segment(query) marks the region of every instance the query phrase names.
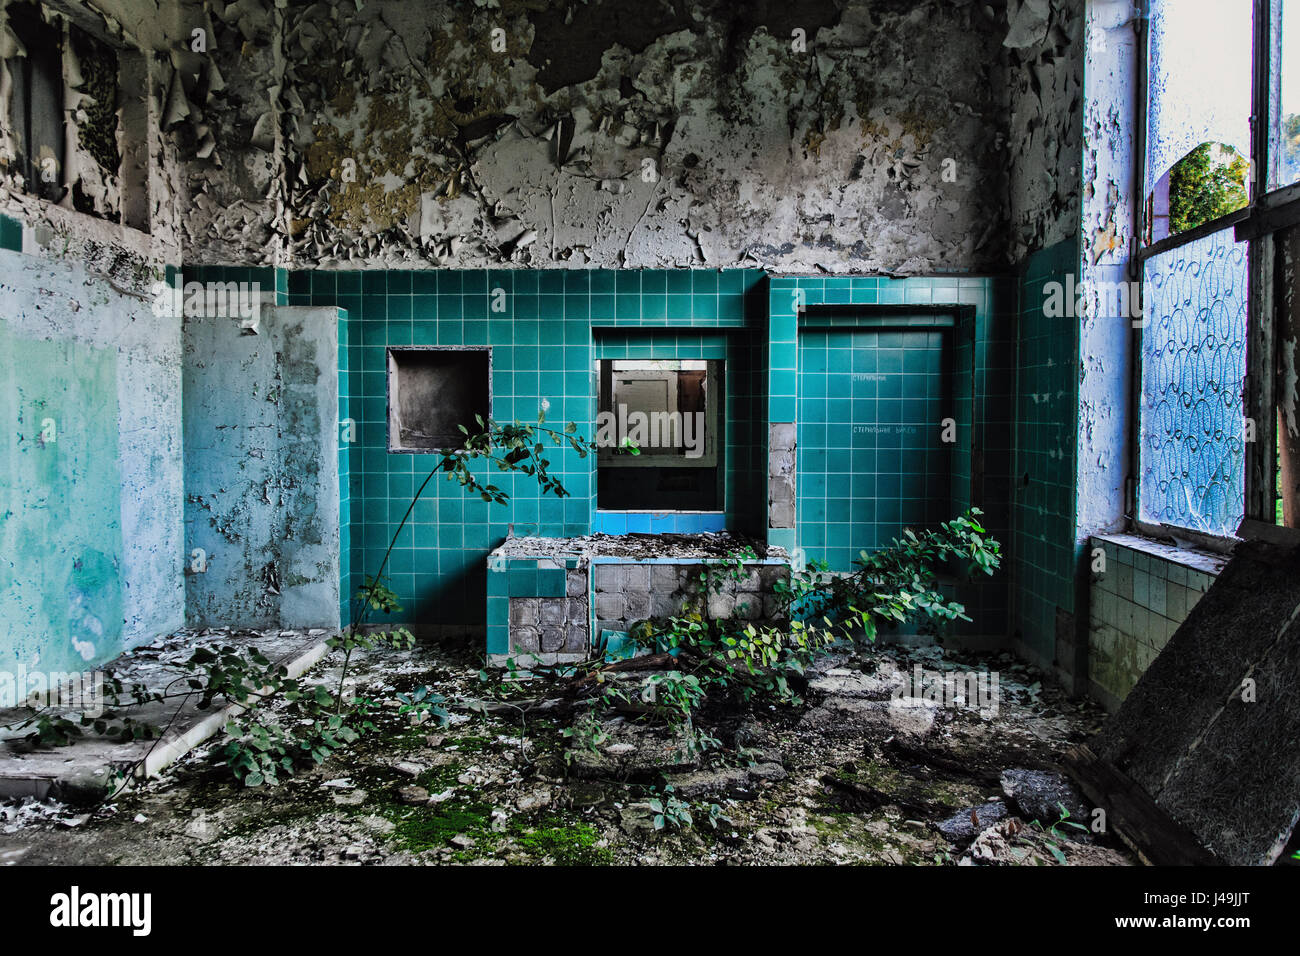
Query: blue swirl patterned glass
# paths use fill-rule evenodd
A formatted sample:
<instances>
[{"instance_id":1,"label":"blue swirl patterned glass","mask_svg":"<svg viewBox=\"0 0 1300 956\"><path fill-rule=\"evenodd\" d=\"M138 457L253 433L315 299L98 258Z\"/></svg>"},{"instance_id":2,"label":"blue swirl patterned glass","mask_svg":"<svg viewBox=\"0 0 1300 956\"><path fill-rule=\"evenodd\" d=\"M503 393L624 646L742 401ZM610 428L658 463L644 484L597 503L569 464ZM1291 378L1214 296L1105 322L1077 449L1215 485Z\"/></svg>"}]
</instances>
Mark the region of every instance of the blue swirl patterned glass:
<instances>
[{"instance_id":1,"label":"blue swirl patterned glass","mask_svg":"<svg viewBox=\"0 0 1300 956\"><path fill-rule=\"evenodd\" d=\"M1150 258L1145 265L1146 324L1142 348L1141 471L1139 516L1142 520L1223 535L1234 534L1244 513L1244 428L1243 383L1245 375L1248 292L1248 244L1233 242L1230 228Z\"/></svg>"}]
</instances>

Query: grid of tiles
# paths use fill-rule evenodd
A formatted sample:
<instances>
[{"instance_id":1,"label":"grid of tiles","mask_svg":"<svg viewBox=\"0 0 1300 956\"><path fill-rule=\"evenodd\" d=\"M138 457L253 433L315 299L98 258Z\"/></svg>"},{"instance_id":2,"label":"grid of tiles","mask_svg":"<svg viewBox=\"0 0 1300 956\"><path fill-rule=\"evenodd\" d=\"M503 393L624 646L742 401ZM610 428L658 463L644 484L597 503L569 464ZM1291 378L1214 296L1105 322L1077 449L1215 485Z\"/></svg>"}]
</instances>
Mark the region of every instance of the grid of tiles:
<instances>
[{"instance_id":1,"label":"grid of tiles","mask_svg":"<svg viewBox=\"0 0 1300 956\"><path fill-rule=\"evenodd\" d=\"M941 421L950 415L945 367L945 332L934 330L805 330L799 337L798 462L798 531L801 546L839 571L851 571L860 551L884 547L907 526L926 527L950 518L951 446L942 442Z\"/></svg>"},{"instance_id":2,"label":"grid of tiles","mask_svg":"<svg viewBox=\"0 0 1300 956\"><path fill-rule=\"evenodd\" d=\"M1183 551L1156 546L1125 534L1091 539L1088 547L1104 549L1106 572L1092 575L1089 615L1089 677L1104 693L1103 701L1113 707L1122 701L1212 584L1226 560L1214 555L1192 556Z\"/></svg>"},{"instance_id":3,"label":"grid of tiles","mask_svg":"<svg viewBox=\"0 0 1300 956\"><path fill-rule=\"evenodd\" d=\"M958 447L952 455L951 511L955 514L975 505L985 511L984 526L1010 550L1010 508L997 495L1010 496L1015 351L1013 345L1017 282L1013 279L991 277L877 278L849 277L773 277L769 283L770 361L768 410L772 422L795 422L799 396L798 349L800 313L824 305L898 306L913 305L948 311L959 318L954 365L953 413L958 425ZM1004 572L994 580L959 589L958 595L974 622L959 626L958 631L984 637L1006 634L1010 610L1011 575ZM800 544L795 529L769 529L768 542L790 548ZM802 505L807 496L802 488L797 494Z\"/></svg>"},{"instance_id":4,"label":"grid of tiles","mask_svg":"<svg viewBox=\"0 0 1300 956\"><path fill-rule=\"evenodd\" d=\"M1013 505L1014 537L1012 551L1017 599L1015 626L1022 641L1042 659L1054 659L1057 611L1075 612L1075 573L1080 548L1075 539L1078 332L1073 319L1045 317L1046 285L1079 270L1078 240L1071 239L1031 256L1022 282L1017 349L1018 384L1016 392L1015 461L1016 484Z\"/></svg>"},{"instance_id":5,"label":"grid of tiles","mask_svg":"<svg viewBox=\"0 0 1300 956\"><path fill-rule=\"evenodd\" d=\"M352 541L352 528L350 519L352 496L351 450L356 436L356 428L351 409L351 401L348 391L350 356L348 341L347 312L338 308L339 403L340 439L338 447L338 465L340 496L340 573L341 581L340 602L340 622L345 624L351 621L352 608L351 571Z\"/></svg>"},{"instance_id":6,"label":"grid of tiles","mask_svg":"<svg viewBox=\"0 0 1300 956\"><path fill-rule=\"evenodd\" d=\"M343 390L358 439L349 449L347 517L351 536L349 595L363 576L377 568L415 492L438 460L438 456L390 453L387 448L387 347L400 345L431 346L487 345L491 347L493 415L502 420L535 421L544 402L548 423L577 422L581 434L595 434L594 328L747 328L761 322L763 272L752 270L713 272L501 271L290 271L285 282L288 305L335 305L347 313L347 366ZM529 476L505 474L484 462L476 463L476 475L501 487L512 499L504 506L467 497L460 487L434 476L398 537L387 568L391 587L406 598L401 619L470 627L484 624L487 553L509 533L568 536L592 531L596 464L563 447L550 454L552 472L561 480L571 497L542 496Z\"/></svg>"}]
</instances>

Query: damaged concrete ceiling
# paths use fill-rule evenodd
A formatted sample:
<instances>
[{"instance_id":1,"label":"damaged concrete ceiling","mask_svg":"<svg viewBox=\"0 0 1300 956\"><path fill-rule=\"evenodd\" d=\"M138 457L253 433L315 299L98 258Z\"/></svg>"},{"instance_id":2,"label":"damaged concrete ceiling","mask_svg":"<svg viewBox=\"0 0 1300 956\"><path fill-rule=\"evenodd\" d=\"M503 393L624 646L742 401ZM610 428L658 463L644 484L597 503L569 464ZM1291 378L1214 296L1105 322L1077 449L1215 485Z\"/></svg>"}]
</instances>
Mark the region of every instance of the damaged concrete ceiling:
<instances>
[{"instance_id":1,"label":"damaged concrete ceiling","mask_svg":"<svg viewBox=\"0 0 1300 956\"><path fill-rule=\"evenodd\" d=\"M951 0L736 5L679 0L651 7L619 0L586 3L311 3L278 7L217 1L210 5L214 46L194 88L208 100L187 106L204 120L187 135L185 258L204 261L479 267L503 264L644 267L757 265L779 271L922 273L1000 268L1018 245L1051 231L1042 219L1067 220L1074 209L1063 156L1071 148L1070 130L1079 92L1071 75L1053 67L1073 24L1053 11L1044 31L1018 15L1009 25L1003 5ZM1030 78L1017 83L1019 105L1038 94L1025 153L1042 167L1027 177L1026 198L1037 210L1010 241L1008 63Z\"/></svg>"},{"instance_id":2,"label":"damaged concrete ceiling","mask_svg":"<svg viewBox=\"0 0 1300 956\"><path fill-rule=\"evenodd\" d=\"M648 7L632 0L508 0L467 3L345 2L55 0L54 5L100 36L150 54L149 109L159 135L150 143L151 250L168 261L290 265L694 267L757 266L780 272L924 273L999 270L1078 228L1081 63L1070 47L1080 42L1082 17L1077 0L805 0L737 5L714 0L666 0Z\"/></svg>"}]
</instances>

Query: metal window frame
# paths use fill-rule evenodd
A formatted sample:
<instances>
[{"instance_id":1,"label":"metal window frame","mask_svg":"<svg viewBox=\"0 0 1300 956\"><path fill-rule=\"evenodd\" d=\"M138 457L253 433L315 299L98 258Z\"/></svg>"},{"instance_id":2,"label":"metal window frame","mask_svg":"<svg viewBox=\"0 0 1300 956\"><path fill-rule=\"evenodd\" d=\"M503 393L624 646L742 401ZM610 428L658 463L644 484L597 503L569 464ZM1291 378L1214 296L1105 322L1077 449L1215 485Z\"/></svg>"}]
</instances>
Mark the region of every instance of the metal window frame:
<instances>
[{"instance_id":1,"label":"metal window frame","mask_svg":"<svg viewBox=\"0 0 1300 956\"><path fill-rule=\"evenodd\" d=\"M1269 137L1273 104L1273 29L1279 21L1283 0L1253 0L1253 25L1251 130L1252 176L1250 202L1247 206L1182 233L1143 246L1141 239L1146 233L1148 201L1152 185L1147 178L1146 153L1149 116L1150 0L1142 0L1136 24L1138 35L1135 159L1141 192L1135 205L1133 250L1130 260L1130 277L1141 280L1146 260L1232 227L1235 242L1248 241L1248 311L1244 416L1255 421L1255 441L1246 444L1244 465L1246 485L1243 525L1254 520L1273 523L1277 480L1275 456L1276 432L1274 357L1276 316L1274 298L1274 232L1300 223L1300 183L1269 190L1272 177L1272 144ZM1130 438L1132 470L1126 489L1126 508L1135 531L1158 536L1176 535L1195 544L1217 550L1232 546L1240 538L1216 536L1181 526L1154 525L1140 520L1140 486L1142 471L1142 382L1145 322L1133 334L1133 377Z\"/></svg>"}]
</instances>

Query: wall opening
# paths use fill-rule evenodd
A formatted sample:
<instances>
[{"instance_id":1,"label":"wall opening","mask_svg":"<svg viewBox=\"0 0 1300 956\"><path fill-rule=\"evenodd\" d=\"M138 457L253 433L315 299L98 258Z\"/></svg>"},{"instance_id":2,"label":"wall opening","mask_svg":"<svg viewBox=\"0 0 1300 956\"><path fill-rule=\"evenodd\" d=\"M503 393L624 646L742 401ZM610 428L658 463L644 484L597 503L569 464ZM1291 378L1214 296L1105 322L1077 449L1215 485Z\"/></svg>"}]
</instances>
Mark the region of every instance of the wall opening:
<instances>
[{"instance_id":1,"label":"wall opening","mask_svg":"<svg viewBox=\"0 0 1300 956\"><path fill-rule=\"evenodd\" d=\"M599 386L597 505L602 510L629 511L716 511L722 509L723 389L723 361L666 359L637 361L601 360L597 362ZM626 450L629 443L638 447L635 455Z\"/></svg>"},{"instance_id":2,"label":"wall opening","mask_svg":"<svg viewBox=\"0 0 1300 956\"><path fill-rule=\"evenodd\" d=\"M491 358L489 348L440 348L394 347L388 349L388 451L422 453L462 449L465 436L460 425L473 433L478 430L477 419L487 420L491 413Z\"/></svg>"},{"instance_id":3,"label":"wall opening","mask_svg":"<svg viewBox=\"0 0 1300 956\"><path fill-rule=\"evenodd\" d=\"M17 165L23 177L25 192L53 202L61 201L64 189L65 136L63 102L62 31L44 21L35 5L23 4L7 8L9 27L24 49L26 54L8 59L5 64L11 80L9 114L18 149Z\"/></svg>"}]
</instances>

